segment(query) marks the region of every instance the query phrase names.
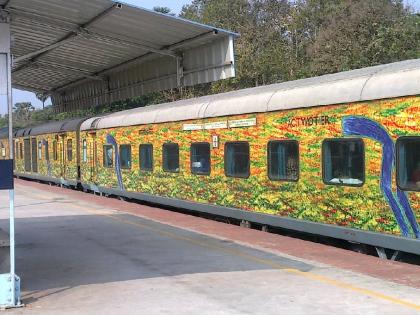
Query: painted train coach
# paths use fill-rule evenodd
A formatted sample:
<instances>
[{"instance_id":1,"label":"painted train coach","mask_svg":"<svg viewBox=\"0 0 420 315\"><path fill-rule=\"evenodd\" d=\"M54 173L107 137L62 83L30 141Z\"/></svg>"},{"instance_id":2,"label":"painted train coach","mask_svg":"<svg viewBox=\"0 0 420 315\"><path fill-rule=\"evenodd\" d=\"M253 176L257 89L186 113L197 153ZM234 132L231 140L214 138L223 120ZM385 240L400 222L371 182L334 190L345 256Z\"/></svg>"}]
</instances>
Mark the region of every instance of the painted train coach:
<instances>
[{"instance_id":1,"label":"painted train coach","mask_svg":"<svg viewBox=\"0 0 420 315\"><path fill-rule=\"evenodd\" d=\"M368 244L378 247L420 254L420 59L418 59L324 76L130 110L99 117L39 127L16 132L16 175L80 185L87 190L159 203L251 222Z\"/></svg>"},{"instance_id":2,"label":"painted train coach","mask_svg":"<svg viewBox=\"0 0 420 315\"><path fill-rule=\"evenodd\" d=\"M8 128L0 128L0 159L7 159L9 156L9 149L8 132Z\"/></svg>"},{"instance_id":3,"label":"painted train coach","mask_svg":"<svg viewBox=\"0 0 420 315\"><path fill-rule=\"evenodd\" d=\"M69 186L78 186L80 183L80 156L79 151L80 137L80 125L86 119L74 119L74 120L54 122L39 126L19 130L15 132L14 139L15 175L34 179L58 183Z\"/></svg>"}]
</instances>

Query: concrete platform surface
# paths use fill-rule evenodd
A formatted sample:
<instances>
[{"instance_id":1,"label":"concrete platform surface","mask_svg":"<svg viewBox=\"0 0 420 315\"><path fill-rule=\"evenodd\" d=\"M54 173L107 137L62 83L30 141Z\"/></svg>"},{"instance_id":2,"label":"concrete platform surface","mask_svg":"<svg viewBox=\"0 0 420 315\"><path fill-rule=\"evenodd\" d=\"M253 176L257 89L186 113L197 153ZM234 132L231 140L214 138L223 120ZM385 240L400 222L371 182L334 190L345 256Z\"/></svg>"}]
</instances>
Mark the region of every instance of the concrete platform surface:
<instances>
[{"instance_id":1,"label":"concrete platform surface","mask_svg":"<svg viewBox=\"0 0 420 315\"><path fill-rule=\"evenodd\" d=\"M5 311L6 314L244 314L420 314L420 267L399 263L383 261L376 258L291 238L238 227L164 210L40 184L16 180L17 240L17 271L22 280L24 308ZM7 230L7 193L0 191L0 229Z\"/></svg>"}]
</instances>

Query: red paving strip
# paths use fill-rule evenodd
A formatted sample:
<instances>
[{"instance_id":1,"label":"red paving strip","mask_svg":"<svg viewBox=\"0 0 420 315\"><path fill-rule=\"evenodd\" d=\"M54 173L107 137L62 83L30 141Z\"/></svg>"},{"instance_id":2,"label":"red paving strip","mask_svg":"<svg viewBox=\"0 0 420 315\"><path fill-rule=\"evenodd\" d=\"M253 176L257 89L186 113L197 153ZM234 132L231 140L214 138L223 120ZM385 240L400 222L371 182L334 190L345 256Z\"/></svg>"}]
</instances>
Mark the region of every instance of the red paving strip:
<instances>
[{"instance_id":1,"label":"red paving strip","mask_svg":"<svg viewBox=\"0 0 420 315\"><path fill-rule=\"evenodd\" d=\"M265 250L279 254L285 254L356 272L377 278L413 287L420 288L420 266L397 262L382 260L378 258L334 247L289 237L240 227L167 210L118 200L110 198L96 196L78 191L17 179L16 183L23 186L29 186L49 192L61 194L82 201L133 214L143 218L212 236L229 240L255 248Z\"/></svg>"}]
</instances>

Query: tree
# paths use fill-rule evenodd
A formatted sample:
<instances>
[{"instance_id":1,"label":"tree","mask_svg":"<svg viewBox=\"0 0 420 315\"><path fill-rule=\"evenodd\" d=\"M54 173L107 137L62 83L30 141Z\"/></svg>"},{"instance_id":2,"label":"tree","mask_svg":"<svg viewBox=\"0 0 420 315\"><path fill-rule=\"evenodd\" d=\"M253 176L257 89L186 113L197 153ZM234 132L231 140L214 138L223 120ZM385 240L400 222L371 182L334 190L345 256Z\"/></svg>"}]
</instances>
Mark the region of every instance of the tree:
<instances>
[{"instance_id":1,"label":"tree","mask_svg":"<svg viewBox=\"0 0 420 315\"><path fill-rule=\"evenodd\" d=\"M155 12L159 12L160 13L169 15L174 16L175 14L171 12L172 10L170 8L166 7L155 6L153 9Z\"/></svg>"},{"instance_id":2,"label":"tree","mask_svg":"<svg viewBox=\"0 0 420 315\"><path fill-rule=\"evenodd\" d=\"M3 128L8 126L8 116L7 114L3 116L0 113L0 128Z\"/></svg>"},{"instance_id":3,"label":"tree","mask_svg":"<svg viewBox=\"0 0 420 315\"><path fill-rule=\"evenodd\" d=\"M193 20L238 32L241 36L236 41L236 56L237 78L212 84L212 91L217 92L308 77L408 59L420 57L420 38L419 15L415 15L404 5L402 0L249 0L193 0L190 5L183 6L181 16Z\"/></svg>"},{"instance_id":4,"label":"tree","mask_svg":"<svg viewBox=\"0 0 420 315\"><path fill-rule=\"evenodd\" d=\"M285 33L286 20L290 7L288 0L255 0L251 1L243 0L193 0L191 4L184 6L181 13L182 17L241 33L235 44L236 54L237 78L212 84L214 92L220 92L228 90L254 86L281 81L288 78L285 75L285 60L284 53L288 50L284 48L287 44Z\"/></svg>"},{"instance_id":5,"label":"tree","mask_svg":"<svg viewBox=\"0 0 420 315\"><path fill-rule=\"evenodd\" d=\"M14 125L16 128L23 127L27 126L31 124L31 116L33 112L35 109L30 102L21 102L15 104L13 110L13 115Z\"/></svg>"},{"instance_id":6,"label":"tree","mask_svg":"<svg viewBox=\"0 0 420 315\"><path fill-rule=\"evenodd\" d=\"M342 0L336 2L334 6L330 6L327 10L324 9L322 20L318 22L318 27L308 48L308 55L311 61L311 74L316 75L347 70L391 62L420 56L420 29L418 16L413 16L404 6L401 0Z\"/></svg>"},{"instance_id":7,"label":"tree","mask_svg":"<svg viewBox=\"0 0 420 315\"><path fill-rule=\"evenodd\" d=\"M43 105L42 106L43 110L45 107L45 101L49 98L47 97L49 96L44 93L36 93L36 95L37 99L41 101Z\"/></svg>"}]
</instances>

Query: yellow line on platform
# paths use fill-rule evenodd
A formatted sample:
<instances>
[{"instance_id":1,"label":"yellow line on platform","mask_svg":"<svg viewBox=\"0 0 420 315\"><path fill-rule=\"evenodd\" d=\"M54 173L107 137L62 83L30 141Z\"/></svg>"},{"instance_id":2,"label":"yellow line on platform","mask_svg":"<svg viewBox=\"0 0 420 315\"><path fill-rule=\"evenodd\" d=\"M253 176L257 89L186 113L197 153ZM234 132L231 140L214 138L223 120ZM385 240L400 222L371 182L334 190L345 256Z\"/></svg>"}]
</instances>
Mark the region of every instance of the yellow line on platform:
<instances>
[{"instance_id":1,"label":"yellow line on platform","mask_svg":"<svg viewBox=\"0 0 420 315\"><path fill-rule=\"evenodd\" d=\"M403 306L417 310L420 310L420 305L406 301L371 290L362 288L337 280L310 272L303 271L283 265L267 259L259 258L241 251L218 246L210 243L196 240L192 238L181 236L175 233L169 232L140 223L126 220L116 217L115 215L102 213L95 209L86 209L86 207L72 202L69 206L78 208L90 213L97 215L104 216L122 223L149 230L159 234L170 238L188 242L199 246L223 252L240 257L292 274L304 277L308 279L355 292ZM52 199L45 195L40 199ZM127 213L127 214L135 216L135 214ZM39 194L36 198L40 198ZM115 210L109 209L111 211Z\"/></svg>"},{"instance_id":2,"label":"yellow line on platform","mask_svg":"<svg viewBox=\"0 0 420 315\"><path fill-rule=\"evenodd\" d=\"M122 223L131 225L146 229L171 238L188 242L199 246L224 252L230 254L245 258L252 261L277 269L323 283L363 294L372 297L390 302L417 310L420 310L420 305L402 300L397 298L367 289L362 288L337 280L310 272L302 271L294 268L290 268L286 266L267 259L260 258L250 255L239 250L230 249L190 238L178 235L175 233L170 232L151 227L147 225L118 218L113 215L100 214ZM86 210L93 213L97 211L92 211Z\"/></svg>"}]
</instances>

